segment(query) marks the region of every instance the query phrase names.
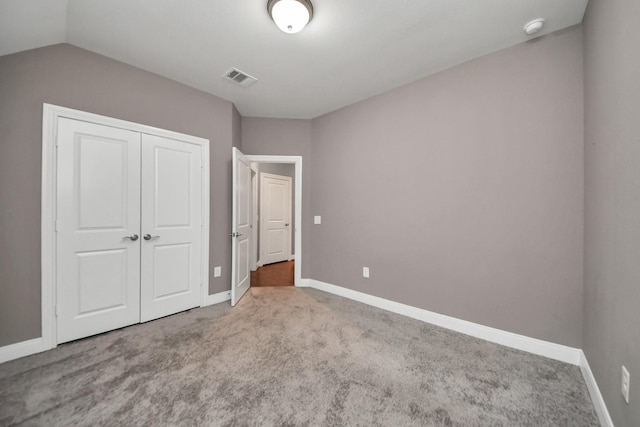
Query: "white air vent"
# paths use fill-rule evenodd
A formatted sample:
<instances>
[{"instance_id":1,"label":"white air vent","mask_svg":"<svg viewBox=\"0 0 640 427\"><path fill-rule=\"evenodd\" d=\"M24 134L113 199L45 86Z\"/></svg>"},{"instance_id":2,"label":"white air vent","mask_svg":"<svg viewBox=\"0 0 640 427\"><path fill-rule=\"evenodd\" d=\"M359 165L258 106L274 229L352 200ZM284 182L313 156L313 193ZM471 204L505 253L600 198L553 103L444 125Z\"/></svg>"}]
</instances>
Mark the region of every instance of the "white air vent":
<instances>
[{"instance_id":1,"label":"white air vent","mask_svg":"<svg viewBox=\"0 0 640 427\"><path fill-rule=\"evenodd\" d=\"M257 79L235 68L232 68L226 72L223 76L224 78L244 87L248 87L257 81Z\"/></svg>"}]
</instances>

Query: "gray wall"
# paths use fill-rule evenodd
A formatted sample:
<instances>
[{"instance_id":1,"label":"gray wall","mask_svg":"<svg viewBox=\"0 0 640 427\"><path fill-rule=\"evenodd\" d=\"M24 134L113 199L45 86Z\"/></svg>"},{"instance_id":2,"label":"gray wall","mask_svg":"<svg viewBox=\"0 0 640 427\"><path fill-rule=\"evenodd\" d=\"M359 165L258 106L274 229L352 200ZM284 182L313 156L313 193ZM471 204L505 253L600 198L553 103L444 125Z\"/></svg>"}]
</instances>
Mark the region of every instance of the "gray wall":
<instances>
[{"instance_id":1,"label":"gray wall","mask_svg":"<svg viewBox=\"0 0 640 427\"><path fill-rule=\"evenodd\" d=\"M584 309L585 321L584 350L614 422L616 426L640 426L640 79L640 35L637 28L637 19L640 15L640 3L636 1L614 0L590 0L583 25L585 48L585 150L586 158L585 289ZM625 403L621 394L621 365L625 365L631 374L630 404Z\"/></svg>"},{"instance_id":2,"label":"gray wall","mask_svg":"<svg viewBox=\"0 0 640 427\"><path fill-rule=\"evenodd\" d=\"M240 142L240 118L231 103L150 73L69 45L58 45L0 57L0 131L1 139L0 172L0 324L0 346L40 337L40 255L42 102L59 105L211 139L211 201L210 264L223 266L223 277L214 279L211 274L210 293L228 290L230 281L230 254L228 234L231 227L230 207L230 156L233 141Z\"/></svg>"},{"instance_id":3,"label":"gray wall","mask_svg":"<svg viewBox=\"0 0 640 427\"><path fill-rule=\"evenodd\" d=\"M241 131L242 139L241 149L245 154L256 155L279 155L302 156L302 190L303 194L302 199L302 277L306 278L310 277L311 247L311 226L312 222L311 211L311 173L312 167L311 156L311 120L291 119L247 118L242 118L242 127Z\"/></svg>"},{"instance_id":4,"label":"gray wall","mask_svg":"<svg viewBox=\"0 0 640 427\"><path fill-rule=\"evenodd\" d=\"M291 252L293 256L295 253L295 235L294 231L296 226L295 221L295 164L271 163L260 163L258 166L259 171L257 187L258 185L258 201L260 196L261 184L260 173L265 173L278 175L292 178L291 183L291 190L292 194L291 203ZM260 228L260 223L258 223L258 231ZM258 245L260 240L258 236Z\"/></svg>"},{"instance_id":5,"label":"gray wall","mask_svg":"<svg viewBox=\"0 0 640 427\"><path fill-rule=\"evenodd\" d=\"M582 40L580 27L573 27L481 58L312 120L312 215L322 215L322 225L312 225L311 278L478 323L579 348L582 336L583 220L583 123ZM371 268L371 279L362 279L362 266Z\"/></svg>"}]
</instances>

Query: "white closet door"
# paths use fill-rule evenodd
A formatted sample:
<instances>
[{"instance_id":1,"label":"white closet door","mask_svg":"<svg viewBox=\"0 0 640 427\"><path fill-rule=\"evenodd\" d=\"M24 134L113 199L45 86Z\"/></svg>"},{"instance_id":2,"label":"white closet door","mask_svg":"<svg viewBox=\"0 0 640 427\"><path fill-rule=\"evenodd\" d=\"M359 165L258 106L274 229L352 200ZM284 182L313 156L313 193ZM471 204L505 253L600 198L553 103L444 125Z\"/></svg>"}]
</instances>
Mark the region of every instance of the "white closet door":
<instances>
[{"instance_id":1,"label":"white closet door","mask_svg":"<svg viewBox=\"0 0 640 427\"><path fill-rule=\"evenodd\" d=\"M133 132L101 125L61 118L58 122L57 153L57 243L56 282L57 342L61 343L125 326L139 322L140 292L140 242L140 133Z\"/></svg>"},{"instance_id":2,"label":"white closet door","mask_svg":"<svg viewBox=\"0 0 640 427\"><path fill-rule=\"evenodd\" d=\"M172 139L143 134L142 139L142 208L141 269L141 321L148 321L200 305L200 289L202 278L202 154L200 146Z\"/></svg>"}]
</instances>

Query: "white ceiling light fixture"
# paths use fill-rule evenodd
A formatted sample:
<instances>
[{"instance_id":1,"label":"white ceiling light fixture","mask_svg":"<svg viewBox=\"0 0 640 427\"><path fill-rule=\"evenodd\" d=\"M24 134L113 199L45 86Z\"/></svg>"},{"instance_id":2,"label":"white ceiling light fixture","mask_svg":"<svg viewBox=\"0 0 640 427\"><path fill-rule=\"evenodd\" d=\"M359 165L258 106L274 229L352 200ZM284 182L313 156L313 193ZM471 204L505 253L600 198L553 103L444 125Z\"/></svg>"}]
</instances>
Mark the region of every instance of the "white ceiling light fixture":
<instances>
[{"instance_id":1,"label":"white ceiling light fixture","mask_svg":"<svg viewBox=\"0 0 640 427\"><path fill-rule=\"evenodd\" d=\"M286 33L292 34L301 31L313 17L313 6L309 0L268 0L267 6L269 14L279 29Z\"/></svg>"},{"instance_id":2,"label":"white ceiling light fixture","mask_svg":"<svg viewBox=\"0 0 640 427\"><path fill-rule=\"evenodd\" d=\"M532 35L539 32L543 27L545 23L545 19L541 18L539 18L531 21L526 24L523 28L527 35Z\"/></svg>"}]
</instances>

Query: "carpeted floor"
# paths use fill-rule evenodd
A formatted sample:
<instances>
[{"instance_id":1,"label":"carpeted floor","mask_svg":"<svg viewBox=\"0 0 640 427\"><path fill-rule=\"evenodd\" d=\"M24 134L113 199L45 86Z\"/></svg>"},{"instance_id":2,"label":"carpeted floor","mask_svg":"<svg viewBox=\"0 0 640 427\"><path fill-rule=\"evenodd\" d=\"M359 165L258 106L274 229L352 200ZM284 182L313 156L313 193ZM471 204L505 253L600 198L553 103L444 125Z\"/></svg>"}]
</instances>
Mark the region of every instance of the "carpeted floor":
<instances>
[{"instance_id":1,"label":"carpeted floor","mask_svg":"<svg viewBox=\"0 0 640 427\"><path fill-rule=\"evenodd\" d=\"M54 350L0 365L0 425L183 425L368 425L400 426L417 425L511 426L520 425L588 426L599 425L579 368L466 336L315 290L276 287L251 289L235 309L227 303L191 311L63 345Z\"/></svg>"}]
</instances>

